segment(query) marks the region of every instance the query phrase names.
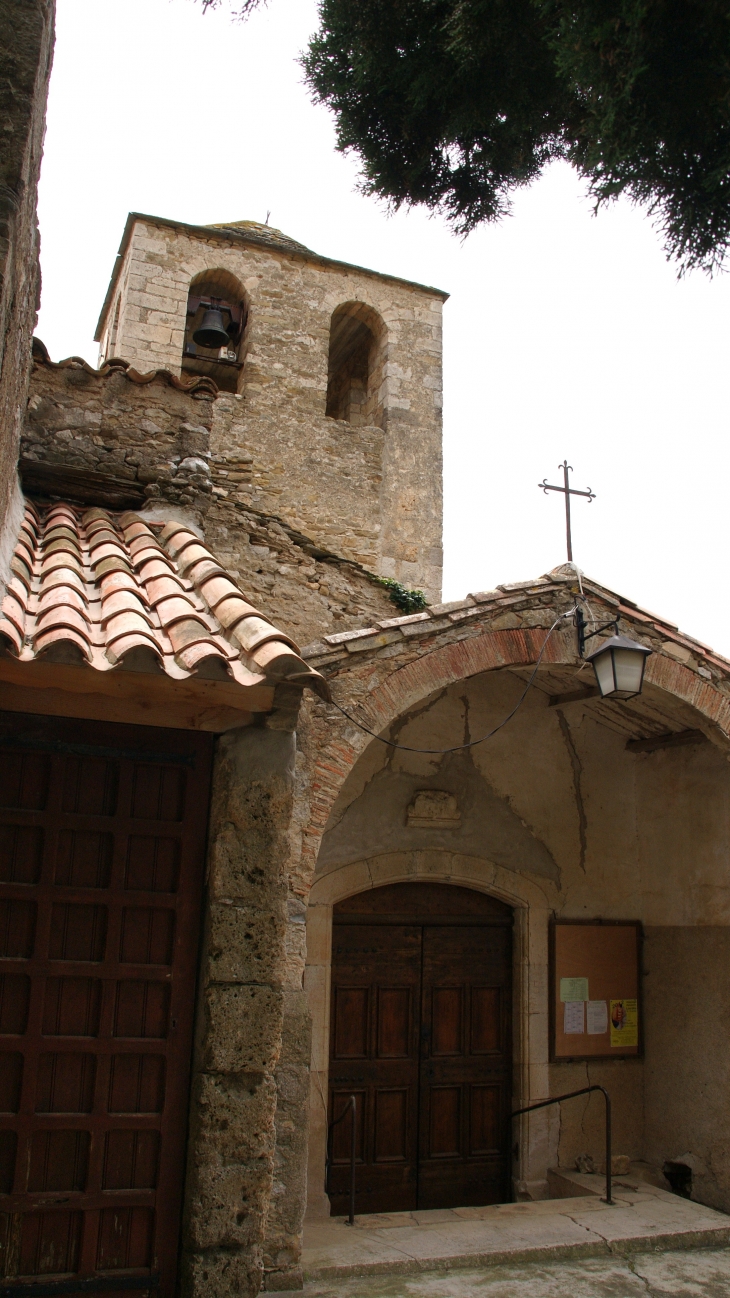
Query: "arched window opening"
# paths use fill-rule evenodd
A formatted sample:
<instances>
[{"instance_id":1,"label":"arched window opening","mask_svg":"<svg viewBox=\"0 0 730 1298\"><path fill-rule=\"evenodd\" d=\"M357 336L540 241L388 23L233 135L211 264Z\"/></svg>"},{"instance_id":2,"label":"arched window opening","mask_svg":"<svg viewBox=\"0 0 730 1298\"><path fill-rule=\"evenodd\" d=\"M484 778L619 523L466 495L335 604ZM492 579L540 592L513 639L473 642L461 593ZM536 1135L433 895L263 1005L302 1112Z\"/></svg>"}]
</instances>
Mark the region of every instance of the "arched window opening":
<instances>
[{"instance_id":1,"label":"arched window opening","mask_svg":"<svg viewBox=\"0 0 730 1298\"><path fill-rule=\"evenodd\" d=\"M210 376L222 391L237 392L244 359L247 312L244 290L238 280L230 272L220 269L202 271L191 281L188 298L182 365L183 373Z\"/></svg>"},{"instance_id":2,"label":"arched window opening","mask_svg":"<svg viewBox=\"0 0 730 1298\"><path fill-rule=\"evenodd\" d=\"M383 425L383 390L386 332L382 321L375 311L361 303L351 302L338 307L332 315L330 331L328 378L326 413L328 417L348 422L354 426Z\"/></svg>"}]
</instances>

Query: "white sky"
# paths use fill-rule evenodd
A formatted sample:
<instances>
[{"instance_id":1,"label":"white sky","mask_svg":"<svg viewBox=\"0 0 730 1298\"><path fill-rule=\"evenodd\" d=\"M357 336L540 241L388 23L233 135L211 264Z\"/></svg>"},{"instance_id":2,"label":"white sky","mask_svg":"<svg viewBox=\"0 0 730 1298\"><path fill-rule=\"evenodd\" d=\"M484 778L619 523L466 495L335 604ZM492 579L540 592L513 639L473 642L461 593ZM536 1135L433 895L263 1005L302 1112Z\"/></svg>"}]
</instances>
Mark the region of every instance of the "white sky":
<instances>
[{"instance_id":1,"label":"white sky","mask_svg":"<svg viewBox=\"0 0 730 1298\"><path fill-rule=\"evenodd\" d=\"M311 105L296 58L316 24L315 0L273 0L243 26L221 11L204 15L192 0L59 0L57 41L40 196L43 293L38 333L56 360L75 353L97 363L93 333L128 211L135 210L202 224L234 219L266 220L318 252L443 288L452 294L445 308L445 599L541 574L565 559L563 498L538 492L538 480L560 481L557 466L566 456L575 469L574 486L596 491L595 503L574 503L574 557L590 576L679 623L680 627L730 656L730 602L727 598L727 483L730 464L727 351L730 280L696 274L679 283L646 217L623 203L595 217L572 170L558 165L515 202L513 217L460 243L441 220L419 211L390 218L381 205L356 193L357 163L336 154L330 114Z\"/></svg>"}]
</instances>

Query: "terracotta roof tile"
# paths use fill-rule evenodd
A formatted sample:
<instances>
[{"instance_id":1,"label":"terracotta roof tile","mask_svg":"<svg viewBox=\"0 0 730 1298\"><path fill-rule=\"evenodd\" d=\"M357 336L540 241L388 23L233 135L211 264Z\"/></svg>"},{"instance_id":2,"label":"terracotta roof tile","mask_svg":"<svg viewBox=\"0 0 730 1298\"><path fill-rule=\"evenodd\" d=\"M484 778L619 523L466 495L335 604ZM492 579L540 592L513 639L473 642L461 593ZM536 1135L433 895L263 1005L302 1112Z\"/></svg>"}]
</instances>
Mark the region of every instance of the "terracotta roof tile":
<instances>
[{"instance_id":1,"label":"terracotta roof tile","mask_svg":"<svg viewBox=\"0 0 730 1298\"><path fill-rule=\"evenodd\" d=\"M154 530L138 515L128 512L113 516L102 509L78 509L60 502L41 513L28 501L11 562L11 575L0 608L0 639L22 661L30 661L56 644L74 644L87 662L99 671L113 670L135 647L151 648L168 676L184 680L210 659L222 664L233 681L243 686L286 679L328 695L324 679L303 661L296 645L249 602L223 567L193 532L176 522Z\"/></svg>"},{"instance_id":2,"label":"terracotta roof tile","mask_svg":"<svg viewBox=\"0 0 730 1298\"><path fill-rule=\"evenodd\" d=\"M97 378L105 379L122 373L127 380L139 385L146 385L156 380L162 380L174 388L189 394L201 392L215 398L219 389L213 379L203 376L179 377L164 369L158 369L144 373L140 373L126 361L115 357L109 359L97 370L81 357L73 356L56 363L52 362L45 346L40 339L34 337L32 341L32 355L35 363L45 365L53 369L70 369L79 370Z\"/></svg>"}]
</instances>

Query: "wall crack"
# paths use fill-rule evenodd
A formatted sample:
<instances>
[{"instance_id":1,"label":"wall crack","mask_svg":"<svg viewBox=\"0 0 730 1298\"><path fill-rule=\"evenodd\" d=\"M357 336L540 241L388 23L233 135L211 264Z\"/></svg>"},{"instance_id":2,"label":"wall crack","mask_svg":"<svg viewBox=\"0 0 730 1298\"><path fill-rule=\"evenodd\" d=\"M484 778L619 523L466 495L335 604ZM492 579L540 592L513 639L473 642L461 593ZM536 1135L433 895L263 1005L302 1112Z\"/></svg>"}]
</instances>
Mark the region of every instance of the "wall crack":
<instances>
[{"instance_id":1,"label":"wall crack","mask_svg":"<svg viewBox=\"0 0 730 1298\"><path fill-rule=\"evenodd\" d=\"M572 768L574 789L579 823L579 841L580 847L579 864L581 869L585 874L586 868L587 836L587 820L582 793L582 764L567 720L562 710L558 709L557 713L560 727L568 752Z\"/></svg>"}]
</instances>

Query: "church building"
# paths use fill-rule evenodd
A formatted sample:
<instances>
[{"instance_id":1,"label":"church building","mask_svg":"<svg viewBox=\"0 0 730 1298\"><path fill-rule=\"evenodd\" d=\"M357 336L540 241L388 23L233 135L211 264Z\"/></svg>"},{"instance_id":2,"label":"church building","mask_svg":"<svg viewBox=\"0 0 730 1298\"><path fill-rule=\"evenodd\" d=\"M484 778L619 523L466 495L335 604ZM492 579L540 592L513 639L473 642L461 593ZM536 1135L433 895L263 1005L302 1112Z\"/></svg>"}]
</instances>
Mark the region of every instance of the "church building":
<instances>
[{"instance_id":1,"label":"church building","mask_svg":"<svg viewBox=\"0 0 730 1298\"><path fill-rule=\"evenodd\" d=\"M730 1214L730 878L730 662L674 625L566 564L535 578L441 602L441 325L446 292L321 256L273 228L246 221L204 227L131 213L98 322L99 368L75 357L55 362L36 339L0 586L0 1252L8 1294L144 1293L153 1298L241 1298L303 1287L302 1231L349 1215L352 1189L357 1216L469 1209L606 1193L606 1174ZM605 1167L606 1099L612 1104L614 1160ZM532 1104L581 1091L581 1096L524 1113Z\"/></svg>"}]
</instances>

